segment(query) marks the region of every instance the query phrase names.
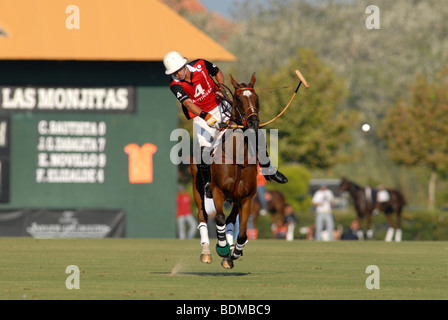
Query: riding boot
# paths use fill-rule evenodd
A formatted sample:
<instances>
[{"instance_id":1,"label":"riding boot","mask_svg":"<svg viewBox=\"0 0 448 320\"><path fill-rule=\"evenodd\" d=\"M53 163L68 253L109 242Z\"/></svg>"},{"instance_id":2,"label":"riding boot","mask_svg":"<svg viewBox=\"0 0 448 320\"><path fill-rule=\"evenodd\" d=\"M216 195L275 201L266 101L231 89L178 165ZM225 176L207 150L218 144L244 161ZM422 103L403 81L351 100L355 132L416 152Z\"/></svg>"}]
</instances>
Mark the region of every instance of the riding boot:
<instances>
[{"instance_id":1,"label":"riding boot","mask_svg":"<svg viewBox=\"0 0 448 320\"><path fill-rule=\"evenodd\" d=\"M266 150L266 156L268 160L268 162L267 163L263 163L259 162L261 170L261 172L267 181L273 181L277 182L281 184L287 183L288 181L287 177L279 171L276 167L272 167L270 161L269 157Z\"/></svg>"},{"instance_id":2,"label":"riding boot","mask_svg":"<svg viewBox=\"0 0 448 320\"><path fill-rule=\"evenodd\" d=\"M283 184L289 182L285 175L282 174L276 167L272 167L271 164L267 149L267 144L264 136L260 130L257 138L263 141L257 141L257 146L259 147L261 146L266 147L262 150L264 148L259 148L257 153L262 175L264 176L267 181L274 181ZM264 156L260 156L264 154Z\"/></svg>"},{"instance_id":3,"label":"riding boot","mask_svg":"<svg viewBox=\"0 0 448 320\"><path fill-rule=\"evenodd\" d=\"M207 198L212 198L211 187L210 189L211 179L210 165L208 164L202 163L197 165L202 178L205 194Z\"/></svg>"},{"instance_id":4,"label":"riding boot","mask_svg":"<svg viewBox=\"0 0 448 320\"><path fill-rule=\"evenodd\" d=\"M261 171L263 175L267 181L273 181L277 182L281 184L287 183L288 181L287 177L279 171L278 170L277 168L268 166L266 169L267 169L267 174L264 174L263 171L264 168L262 167L261 166L262 170ZM273 172L274 170L274 173L270 173Z\"/></svg>"}]
</instances>

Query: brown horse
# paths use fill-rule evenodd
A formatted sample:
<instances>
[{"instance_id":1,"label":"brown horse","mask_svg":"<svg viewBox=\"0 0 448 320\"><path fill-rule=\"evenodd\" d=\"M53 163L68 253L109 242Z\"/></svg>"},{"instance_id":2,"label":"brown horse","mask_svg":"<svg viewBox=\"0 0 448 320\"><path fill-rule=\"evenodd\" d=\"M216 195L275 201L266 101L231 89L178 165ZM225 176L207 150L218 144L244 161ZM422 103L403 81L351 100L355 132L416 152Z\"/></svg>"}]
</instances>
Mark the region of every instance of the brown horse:
<instances>
[{"instance_id":1,"label":"brown horse","mask_svg":"<svg viewBox=\"0 0 448 320\"><path fill-rule=\"evenodd\" d=\"M267 211L271 214L272 224L272 228L274 236L284 228L284 215L286 204L286 200L284 194L278 191L273 190L271 191L266 191ZM252 216L253 234L253 238L256 239L258 234L257 224L261 208L261 204L258 198L258 194L255 195L252 201L252 208L251 212Z\"/></svg>"},{"instance_id":2,"label":"brown horse","mask_svg":"<svg viewBox=\"0 0 448 320\"><path fill-rule=\"evenodd\" d=\"M254 72L249 84L237 83L231 75L231 83L235 89L228 127L231 128L236 126L243 127L243 129L232 130L228 129L221 133L220 138L216 137L215 141L222 141L213 152L213 161L211 165L211 188L214 208L210 210L217 210L215 219L218 242L215 247L218 255L222 257L222 266L229 269L233 268L233 261L239 258L243 253L244 246L247 242L247 224L251 210L251 200L256 191L257 161L256 154L248 150L256 150L255 146L250 144L250 135L257 137L259 126L259 101L254 89L256 78ZM203 197L204 193L202 180L196 164L190 164L193 180L193 186L194 197L198 210L199 229L201 234L201 239L208 239L207 228L201 228L207 224L207 199ZM212 263L209 241L200 240L203 248L200 259L203 263ZM239 215L239 231L236 245L233 245L233 233L237 215ZM232 203L232 209L226 220L223 206L225 201Z\"/></svg>"},{"instance_id":3,"label":"brown horse","mask_svg":"<svg viewBox=\"0 0 448 320\"><path fill-rule=\"evenodd\" d=\"M362 187L355 183L343 177L339 186L338 191L348 191L353 200L355 209L357 214L357 218L360 226L362 226L362 219L365 218L367 226L367 238L371 239L373 235L373 231L371 228L371 223L372 215L376 209L385 213L387 219L390 226L386 235L385 241L391 241L395 231L395 241L401 241L401 215L403 207L407 204L404 196L400 191L392 189L386 189L389 195L388 201L379 203L376 199L378 191L377 189L368 187ZM396 222L395 224L391 216L395 213L396 215Z\"/></svg>"}]
</instances>

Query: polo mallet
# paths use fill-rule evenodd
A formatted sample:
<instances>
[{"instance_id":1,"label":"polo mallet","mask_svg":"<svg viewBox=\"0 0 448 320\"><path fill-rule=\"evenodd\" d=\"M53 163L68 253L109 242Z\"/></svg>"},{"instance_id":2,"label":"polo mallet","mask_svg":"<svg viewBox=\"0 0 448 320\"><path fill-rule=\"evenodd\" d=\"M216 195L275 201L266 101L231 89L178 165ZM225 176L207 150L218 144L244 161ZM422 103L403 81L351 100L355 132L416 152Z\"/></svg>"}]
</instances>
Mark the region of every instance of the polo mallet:
<instances>
[{"instance_id":1,"label":"polo mallet","mask_svg":"<svg viewBox=\"0 0 448 320\"><path fill-rule=\"evenodd\" d=\"M286 110L289 107L297 93L302 83L303 83L306 88L309 88L309 85L307 81L300 71L296 68L295 72L298 77L300 81L294 93L289 102L279 115L267 122L259 125L260 128L265 126L271 123L280 117ZM244 126L240 125L233 125L225 123L221 123L219 124L221 129L227 128L231 129L240 128L244 128Z\"/></svg>"},{"instance_id":2,"label":"polo mallet","mask_svg":"<svg viewBox=\"0 0 448 320\"><path fill-rule=\"evenodd\" d=\"M265 126L269 124L274 121L282 115L290 105L291 104L299 89L302 83L303 83L306 88L309 88L309 85L306 79L305 78L297 68L295 71L295 72L298 77L300 80L300 81L294 93L289 102L286 106L282 111L281 113L271 120L267 122L262 124L259 126L260 128Z\"/></svg>"}]
</instances>

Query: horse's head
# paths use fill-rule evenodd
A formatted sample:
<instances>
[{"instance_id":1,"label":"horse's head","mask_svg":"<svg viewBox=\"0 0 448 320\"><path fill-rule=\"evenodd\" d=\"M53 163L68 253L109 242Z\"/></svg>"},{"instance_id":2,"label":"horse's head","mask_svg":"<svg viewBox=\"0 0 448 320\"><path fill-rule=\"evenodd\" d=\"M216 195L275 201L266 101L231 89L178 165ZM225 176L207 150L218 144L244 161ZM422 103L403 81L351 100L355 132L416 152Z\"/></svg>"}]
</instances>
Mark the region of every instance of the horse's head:
<instances>
[{"instance_id":1,"label":"horse's head","mask_svg":"<svg viewBox=\"0 0 448 320\"><path fill-rule=\"evenodd\" d=\"M254 85L256 80L255 73L253 73L249 84L241 83L237 83L234 78L230 74L230 79L232 84L235 89L233 104L233 108L232 112L235 119L246 128L257 130L259 129L259 124L260 120L259 115L259 110L260 110L258 97L254 89Z\"/></svg>"}]
</instances>

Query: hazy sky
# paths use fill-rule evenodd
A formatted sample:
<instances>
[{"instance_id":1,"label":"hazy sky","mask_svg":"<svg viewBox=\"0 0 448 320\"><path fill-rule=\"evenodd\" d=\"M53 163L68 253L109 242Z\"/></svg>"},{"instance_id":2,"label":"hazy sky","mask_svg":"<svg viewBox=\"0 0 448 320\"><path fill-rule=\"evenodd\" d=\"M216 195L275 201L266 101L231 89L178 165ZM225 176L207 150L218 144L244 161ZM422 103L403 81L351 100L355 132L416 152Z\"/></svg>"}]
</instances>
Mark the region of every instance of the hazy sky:
<instances>
[{"instance_id":1,"label":"hazy sky","mask_svg":"<svg viewBox=\"0 0 448 320\"><path fill-rule=\"evenodd\" d=\"M230 9L234 0L200 0L201 2L208 10L217 12L223 15L228 18L231 18L230 13Z\"/></svg>"}]
</instances>

